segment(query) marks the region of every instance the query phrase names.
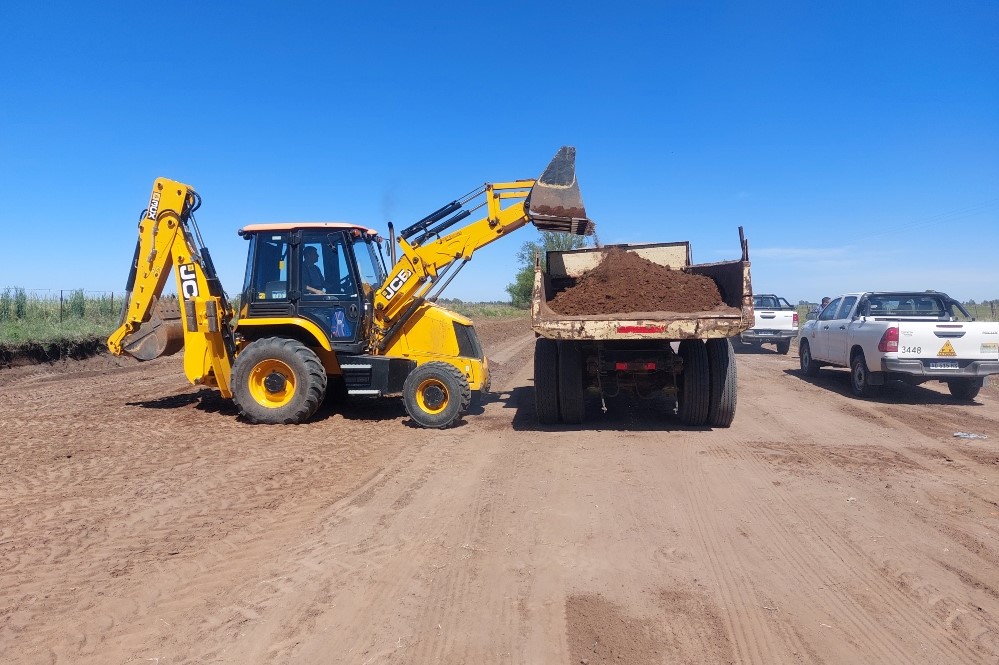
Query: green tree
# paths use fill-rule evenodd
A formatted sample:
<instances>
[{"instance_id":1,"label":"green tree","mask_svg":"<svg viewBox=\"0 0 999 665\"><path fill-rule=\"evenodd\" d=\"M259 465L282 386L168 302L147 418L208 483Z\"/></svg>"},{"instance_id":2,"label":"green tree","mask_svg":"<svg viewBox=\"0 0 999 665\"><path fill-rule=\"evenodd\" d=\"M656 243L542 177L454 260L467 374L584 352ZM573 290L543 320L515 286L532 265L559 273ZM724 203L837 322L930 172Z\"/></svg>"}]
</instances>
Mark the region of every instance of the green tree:
<instances>
[{"instance_id":1,"label":"green tree","mask_svg":"<svg viewBox=\"0 0 999 665\"><path fill-rule=\"evenodd\" d=\"M569 233L547 232L541 230L539 239L525 242L517 253L517 260L521 268L516 274L514 282L506 286L506 291L510 295L512 306L525 309L530 306L534 280L535 256L540 255L542 267L546 267L545 263L548 251L562 251L581 248L592 245L599 246L599 242L596 236L581 236Z\"/></svg>"}]
</instances>

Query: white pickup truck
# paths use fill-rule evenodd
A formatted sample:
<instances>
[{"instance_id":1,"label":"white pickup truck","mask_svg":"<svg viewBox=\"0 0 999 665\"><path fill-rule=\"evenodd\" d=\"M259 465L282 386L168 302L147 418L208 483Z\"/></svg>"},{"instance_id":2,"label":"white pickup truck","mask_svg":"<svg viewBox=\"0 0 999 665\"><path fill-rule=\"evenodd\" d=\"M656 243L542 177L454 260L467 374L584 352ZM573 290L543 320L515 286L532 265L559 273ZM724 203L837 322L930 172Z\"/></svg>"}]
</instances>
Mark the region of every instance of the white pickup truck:
<instances>
[{"instance_id":1,"label":"white pickup truck","mask_svg":"<svg viewBox=\"0 0 999 665\"><path fill-rule=\"evenodd\" d=\"M851 390L858 397L875 396L888 380L900 380L913 385L935 380L947 383L951 395L960 400L971 401L976 397L987 376L999 373L999 323L975 321L961 304L942 292L869 292L845 294L831 301L815 320L809 320L802 328L799 343L800 368L806 376L817 376L820 367L826 365L851 368Z\"/></svg>"},{"instance_id":2,"label":"white pickup truck","mask_svg":"<svg viewBox=\"0 0 999 665\"><path fill-rule=\"evenodd\" d=\"M757 294L752 297L755 314L755 319L753 327L741 333L740 340L745 344L753 344L774 343L778 353L786 355L789 351L792 340L799 335L799 323L797 309L783 298L770 294Z\"/></svg>"}]
</instances>

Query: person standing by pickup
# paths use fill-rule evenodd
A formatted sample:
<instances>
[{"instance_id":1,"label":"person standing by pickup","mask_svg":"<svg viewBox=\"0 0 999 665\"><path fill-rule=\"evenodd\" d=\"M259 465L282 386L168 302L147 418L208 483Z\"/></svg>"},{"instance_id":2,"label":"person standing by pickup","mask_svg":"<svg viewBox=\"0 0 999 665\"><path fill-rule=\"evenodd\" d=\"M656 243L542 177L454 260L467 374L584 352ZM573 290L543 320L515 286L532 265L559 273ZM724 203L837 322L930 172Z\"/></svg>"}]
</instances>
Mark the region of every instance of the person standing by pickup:
<instances>
[{"instance_id":1,"label":"person standing by pickup","mask_svg":"<svg viewBox=\"0 0 999 665\"><path fill-rule=\"evenodd\" d=\"M810 309L808 314L809 318L817 318L823 309L828 305L830 301L830 297L823 297L820 305L815 305Z\"/></svg>"}]
</instances>

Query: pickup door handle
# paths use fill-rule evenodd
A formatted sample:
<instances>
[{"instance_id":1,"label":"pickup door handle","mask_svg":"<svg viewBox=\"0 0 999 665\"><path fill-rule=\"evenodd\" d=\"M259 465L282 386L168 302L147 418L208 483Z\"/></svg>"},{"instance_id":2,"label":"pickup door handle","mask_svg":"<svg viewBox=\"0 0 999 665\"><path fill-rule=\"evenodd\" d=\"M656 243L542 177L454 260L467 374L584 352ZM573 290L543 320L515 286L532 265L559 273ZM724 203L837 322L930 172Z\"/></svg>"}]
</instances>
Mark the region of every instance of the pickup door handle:
<instances>
[{"instance_id":1,"label":"pickup door handle","mask_svg":"<svg viewBox=\"0 0 999 665\"><path fill-rule=\"evenodd\" d=\"M845 330L847 326L845 324L840 326L839 327L840 330Z\"/></svg>"},{"instance_id":2,"label":"pickup door handle","mask_svg":"<svg viewBox=\"0 0 999 665\"><path fill-rule=\"evenodd\" d=\"M828 330L829 328L829 326L828 325L824 325L823 328L823 330Z\"/></svg>"}]
</instances>

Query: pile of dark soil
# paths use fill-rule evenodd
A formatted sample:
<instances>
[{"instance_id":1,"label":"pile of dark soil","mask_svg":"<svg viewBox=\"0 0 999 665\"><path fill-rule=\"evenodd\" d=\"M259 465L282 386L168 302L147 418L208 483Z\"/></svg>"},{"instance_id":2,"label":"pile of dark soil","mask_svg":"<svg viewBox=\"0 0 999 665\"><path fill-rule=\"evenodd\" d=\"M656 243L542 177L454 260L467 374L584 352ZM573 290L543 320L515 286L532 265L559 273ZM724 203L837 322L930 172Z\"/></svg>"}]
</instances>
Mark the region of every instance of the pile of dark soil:
<instances>
[{"instance_id":1,"label":"pile of dark soil","mask_svg":"<svg viewBox=\"0 0 999 665\"><path fill-rule=\"evenodd\" d=\"M590 315L632 312L695 312L708 311L724 304L717 285L711 278L665 267L622 249L608 249L598 266L582 275L575 285L560 292L547 303L552 311L565 315Z\"/></svg>"}]
</instances>

